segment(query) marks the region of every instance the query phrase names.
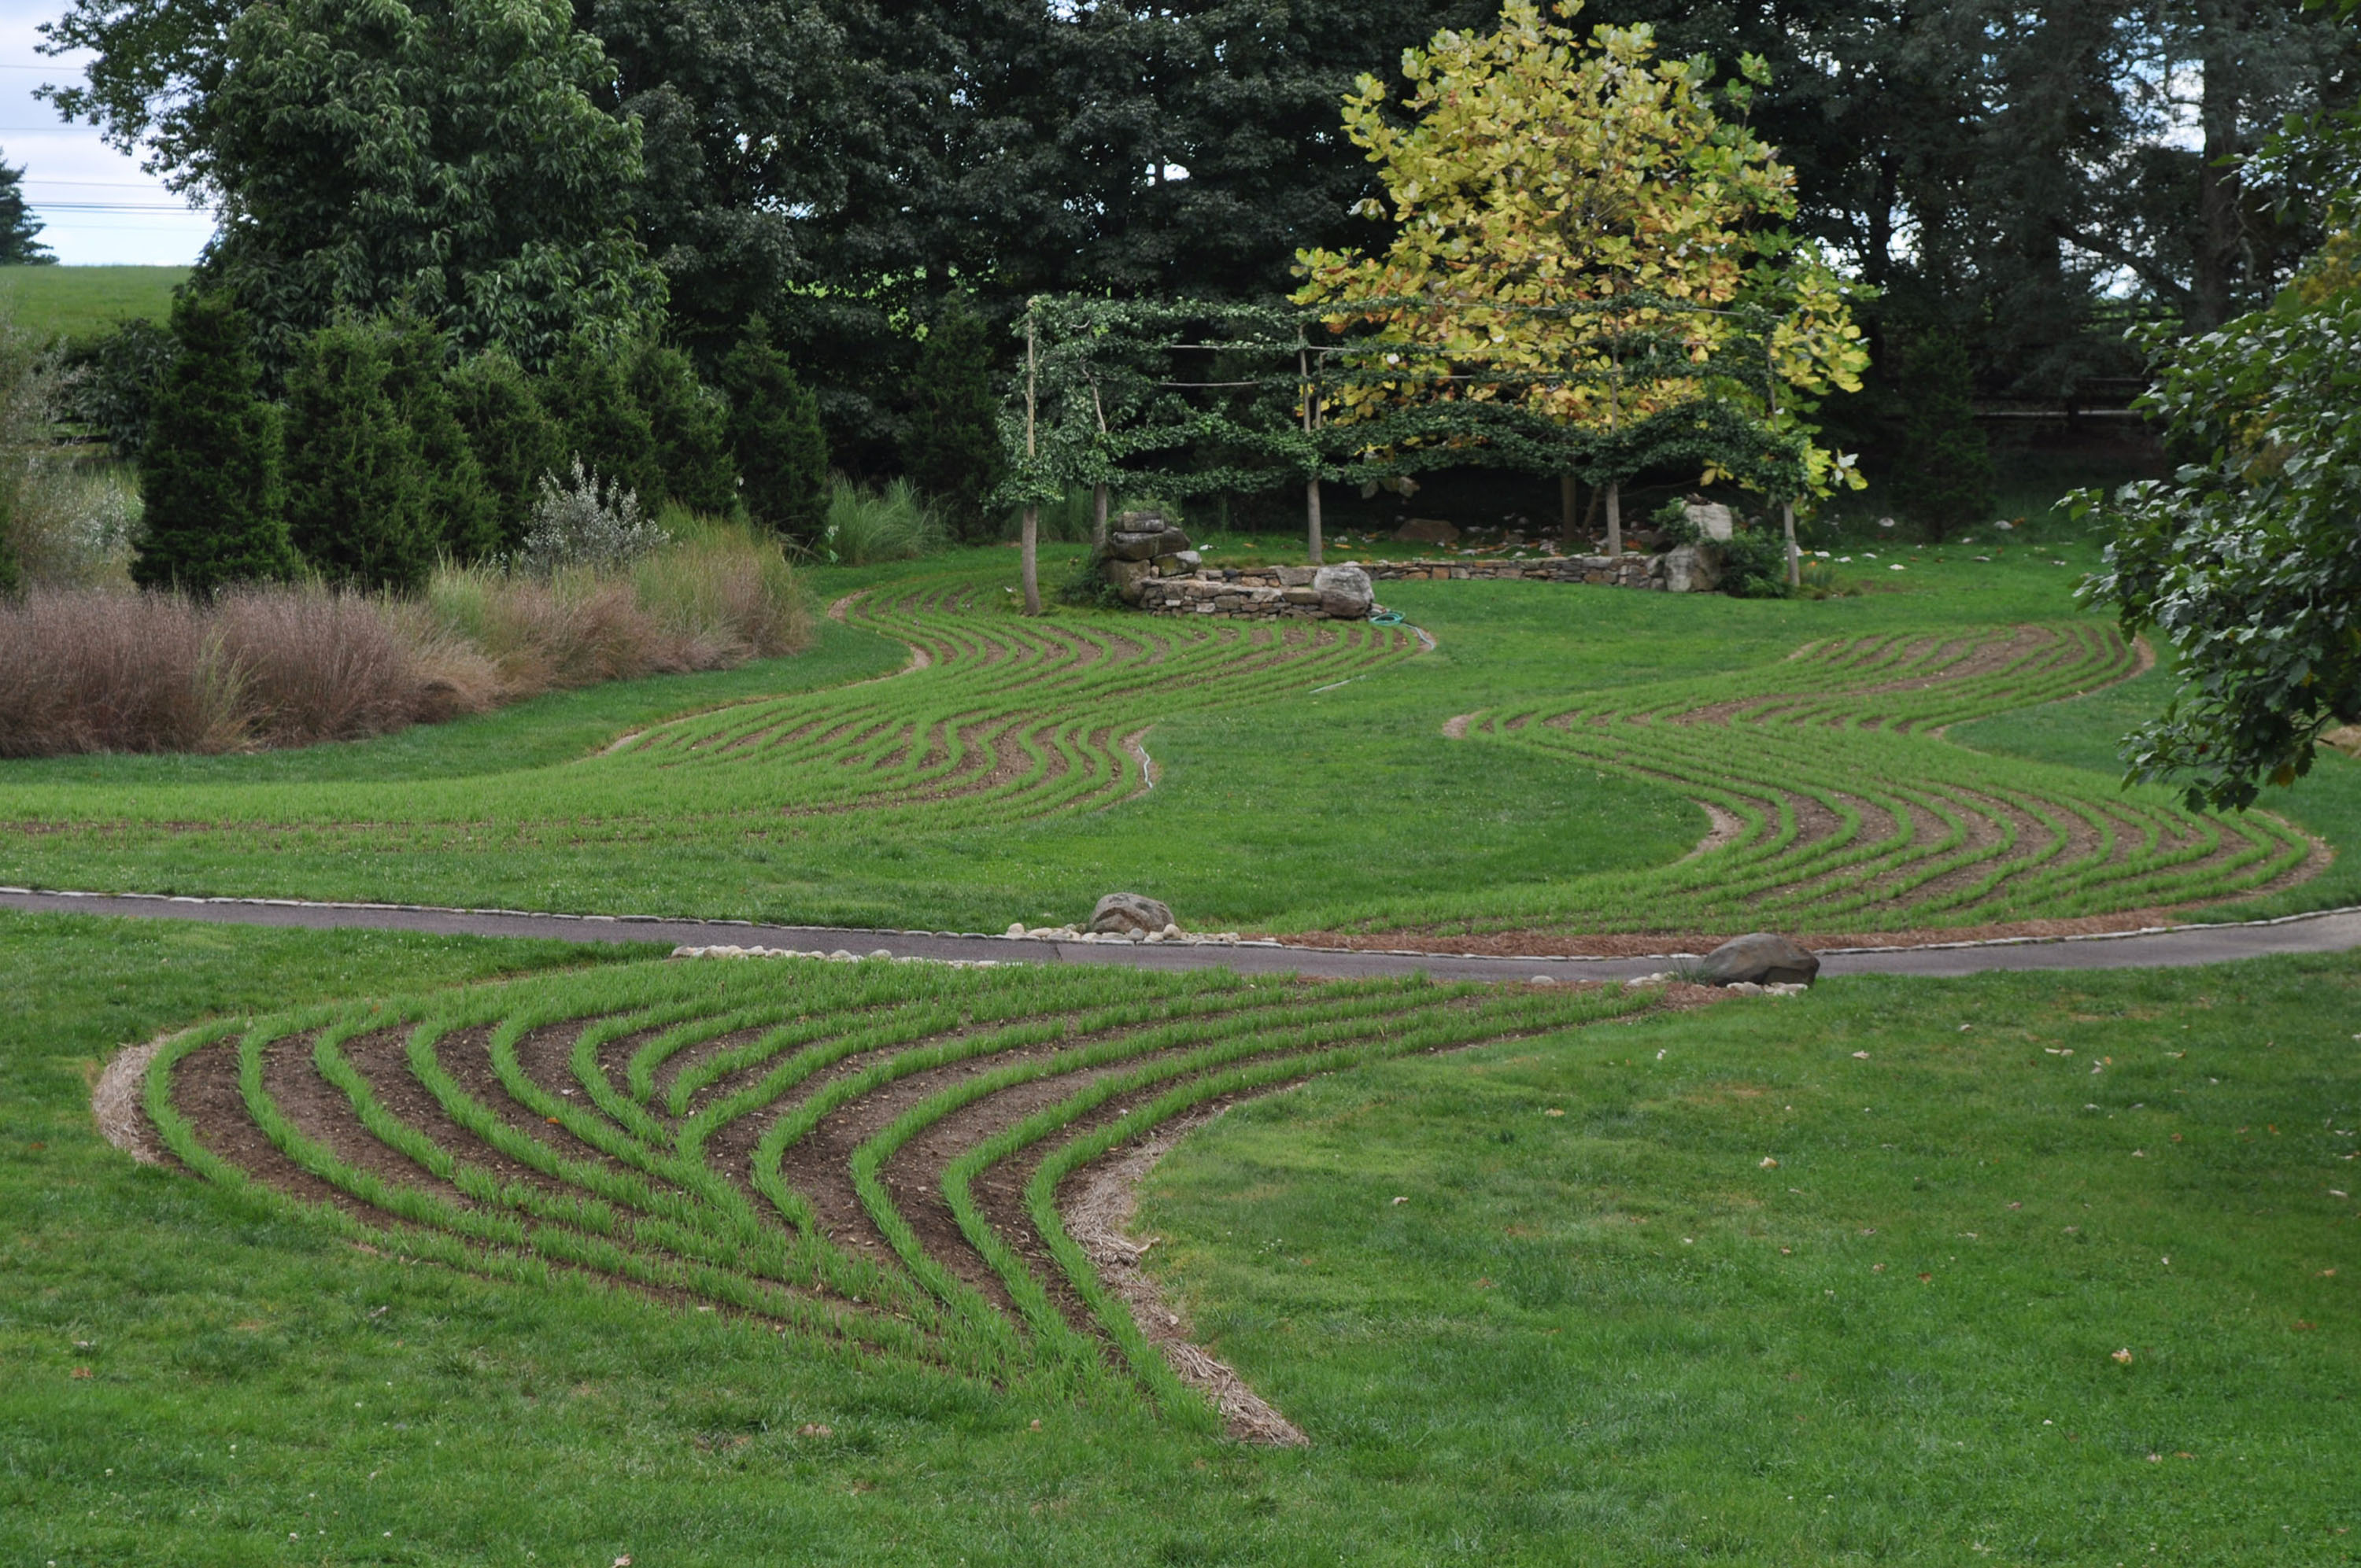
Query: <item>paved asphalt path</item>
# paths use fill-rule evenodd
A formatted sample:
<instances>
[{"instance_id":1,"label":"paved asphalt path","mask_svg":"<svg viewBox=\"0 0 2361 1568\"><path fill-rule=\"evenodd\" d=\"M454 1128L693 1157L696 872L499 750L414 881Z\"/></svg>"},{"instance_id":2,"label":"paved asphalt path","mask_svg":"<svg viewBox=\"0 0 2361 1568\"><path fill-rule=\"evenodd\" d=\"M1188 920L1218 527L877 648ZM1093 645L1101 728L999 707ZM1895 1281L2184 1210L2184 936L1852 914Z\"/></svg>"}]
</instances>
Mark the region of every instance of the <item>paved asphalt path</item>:
<instances>
[{"instance_id":1,"label":"paved asphalt path","mask_svg":"<svg viewBox=\"0 0 2361 1568\"><path fill-rule=\"evenodd\" d=\"M1290 972L1345 977L1423 971L1438 978L1609 980L1661 972L1671 966L1668 959L1506 958L1328 949L1261 942L1146 945L1014 939L1004 937L623 916L587 916L416 906L59 893L0 887L0 909L316 929L357 928L502 938L767 948L946 959L1119 964L1163 970L1227 967L1242 972ZM2361 947L2361 907L2252 924L2187 927L2115 936L1825 951L1823 975L1874 973L1952 976L1995 970L2183 967L2282 953L2347 951Z\"/></svg>"}]
</instances>

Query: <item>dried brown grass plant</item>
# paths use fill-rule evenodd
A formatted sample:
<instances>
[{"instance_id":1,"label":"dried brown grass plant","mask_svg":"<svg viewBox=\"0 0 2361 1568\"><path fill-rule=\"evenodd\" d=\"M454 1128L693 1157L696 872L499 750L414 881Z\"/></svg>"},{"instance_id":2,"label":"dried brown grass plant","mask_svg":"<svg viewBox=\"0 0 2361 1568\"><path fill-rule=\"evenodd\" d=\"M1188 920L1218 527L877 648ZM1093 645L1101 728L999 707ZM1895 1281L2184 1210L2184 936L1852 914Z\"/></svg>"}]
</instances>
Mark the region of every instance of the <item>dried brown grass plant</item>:
<instances>
[{"instance_id":1,"label":"dried brown grass plant","mask_svg":"<svg viewBox=\"0 0 2361 1568\"><path fill-rule=\"evenodd\" d=\"M612 574L569 569L546 579L489 568L444 568L417 599L358 595L313 583L249 587L201 604L171 594L36 586L15 604L0 604L0 758L100 751L224 751L357 739L479 712L557 689L651 675L720 669L808 647L816 625L807 594L774 543L730 525L708 524L683 532L674 544Z\"/></svg>"}]
</instances>

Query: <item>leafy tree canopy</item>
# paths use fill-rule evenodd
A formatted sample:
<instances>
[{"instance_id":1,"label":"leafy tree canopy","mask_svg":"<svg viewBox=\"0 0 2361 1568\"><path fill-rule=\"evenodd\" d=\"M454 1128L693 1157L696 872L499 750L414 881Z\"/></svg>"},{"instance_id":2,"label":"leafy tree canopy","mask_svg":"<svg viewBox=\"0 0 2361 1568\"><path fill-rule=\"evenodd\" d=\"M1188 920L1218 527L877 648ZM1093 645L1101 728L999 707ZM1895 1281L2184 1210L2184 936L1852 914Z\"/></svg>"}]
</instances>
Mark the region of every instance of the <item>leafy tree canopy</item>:
<instances>
[{"instance_id":1,"label":"leafy tree canopy","mask_svg":"<svg viewBox=\"0 0 2361 1568\"><path fill-rule=\"evenodd\" d=\"M2351 177L2361 170L2361 116L2318 118L2289 138L2310 145L2280 149L2345 171L2342 193L2325 211L2332 237L2295 285L2268 307L2177 347L2157 332L2160 380L2146 405L2167 424L2169 444L2181 464L2171 480L2135 483L2110 498L2086 491L2077 504L2095 510L2113 536L2103 570L2084 586L2085 598L2116 609L2127 627L2154 629L2178 649L2180 687L2164 714L2126 739L2124 751L2132 777L2179 782L2191 804L2244 809L2267 784L2287 786L2310 771L2324 730L2361 721L2361 419L2355 418L2356 367L2361 365L2361 203Z\"/></svg>"},{"instance_id":2,"label":"leafy tree canopy","mask_svg":"<svg viewBox=\"0 0 2361 1568\"><path fill-rule=\"evenodd\" d=\"M1774 382L1806 392L1856 389L1866 359L1834 275L1813 249L1772 225L1794 214L1793 176L1743 123L1719 111L1745 109L1763 64L1744 61L1744 79L1716 92L1709 60L1658 60L1651 29L1599 26L1586 41L1527 0L1509 0L1497 30L1479 35L1446 31L1403 60L1413 92L1393 119L1385 83L1369 77L1345 106L1345 131L1378 168L1389 195L1362 210L1393 221L1394 241L1382 252L1307 250L1297 302L1333 311L1333 327L1374 326L1377 346L1360 361L1399 367L1399 376L1348 384L1335 397L1342 419L1364 418L1397 402L1509 400L1568 428L1609 439L1590 463L1608 484L1628 477L1642 455L1610 438L1697 402L1755 404L1769 440L1796 408ZM1825 487L1844 472L1835 455L1811 447L1786 494ZM1763 311L1755 365L1729 363L1750 319L1746 306ZM1708 459L1708 477L1735 463Z\"/></svg>"},{"instance_id":3,"label":"leafy tree canopy","mask_svg":"<svg viewBox=\"0 0 2361 1568\"><path fill-rule=\"evenodd\" d=\"M60 44L92 36L108 43L87 88L54 93L61 108L103 116L118 143L153 137L152 161L178 189L219 196L223 222L199 269L207 286L225 287L254 319L266 367L285 367L304 335L339 316L407 308L444 329L467 351L499 345L528 364L542 364L576 333L629 334L662 305L662 280L631 232L627 196L641 174L638 128L592 102L608 71L598 40L577 32L563 0L303 0L243 6L138 0L71 12L51 33Z\"/></svg>"}]
</instances>

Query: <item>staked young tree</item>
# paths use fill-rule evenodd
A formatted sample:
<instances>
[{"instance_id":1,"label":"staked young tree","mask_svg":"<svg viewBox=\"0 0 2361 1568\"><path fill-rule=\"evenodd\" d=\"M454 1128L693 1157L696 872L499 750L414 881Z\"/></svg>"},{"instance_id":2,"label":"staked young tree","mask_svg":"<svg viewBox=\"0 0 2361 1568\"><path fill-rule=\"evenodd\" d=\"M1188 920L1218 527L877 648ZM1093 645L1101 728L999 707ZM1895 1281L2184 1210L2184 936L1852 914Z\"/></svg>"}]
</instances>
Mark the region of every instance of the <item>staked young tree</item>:
<instances>
[{"instance_id":1,"label":"staked young tree","mask_svg":"<svg viewBox=\"0 0 2361 1568\"><path fill-rule=\"evenodd\" d=\"M751 331L722 361L719 379L730 400L727 432L740 477L743 502L751 518L806 549L817 544L826 527L829 493L829 454L815 397L797 378L787 356L766 341L767 324L758 316Z\"/></svg>"},{"instance_id":2,"label":"staked young tree","mask_svg":"<svg viewBox=\"0 0 2361 1568\"><path fill-rule=\"evenodd\" d=\"M288 534L304 559L329 580L365 589L413 590L424 585L444 541L433 511L434 478L395 396L400 388L389 334L375 323L343 322L319 329L302 342L289 378L285 411Z\"/></svg>"},{"instance_id":3,"label":"staked young tree","mask_svg":"<svg viewBox=\"0 0 2361 1568\"><path fill-rule=\"evenodd\" d=\"M220 292L190 291L176 300L170 323L177 352L154 400L138 466L145 521L130 573L137 584L206 596L230 584L286 578L298 568L284 514L280 412L259 394L260 375L244 315Z\"/></svg>"},{"instance_id":4,"label":"staked young tree","mask_svg":"<svg viewBox=\"0 0 2361 1568\"><path fill-rule=\"evenodd\" d=\"M1000 520L991 510L990 500L1006 478L1007 461L999 429L1000 406L993 386L993 360L983 320L967 298L953 294L939 309L921 348L915 381L915 401L905 454L906 466L913 480L939 504L953 534L966 542L983 542L996 536Z\"/></svg>"},{"instance_id":5,"label":"staked young tree","mask_svg":"<svg viewBox=\"0 0 2361 1568\"><path fill-rule=\"evenodd\" d=\"M463 362L450 372L446 383L455 413L490 497L496 551L503 555L517 551L524 541L540 480L565 468L568 454L561 429L544 406L533 381L512 357L495 348Z\"/></svg>"}]
</instances>

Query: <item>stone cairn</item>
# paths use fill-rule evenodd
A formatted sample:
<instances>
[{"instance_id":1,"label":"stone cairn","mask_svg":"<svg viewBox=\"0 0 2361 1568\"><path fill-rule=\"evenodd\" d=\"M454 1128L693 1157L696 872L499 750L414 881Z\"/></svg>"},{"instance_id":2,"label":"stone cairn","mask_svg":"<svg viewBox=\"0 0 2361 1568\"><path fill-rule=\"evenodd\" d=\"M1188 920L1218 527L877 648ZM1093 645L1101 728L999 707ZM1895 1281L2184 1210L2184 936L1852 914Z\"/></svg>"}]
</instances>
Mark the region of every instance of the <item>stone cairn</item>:
<instances>
[{"instance_id":1,"label":"stone cairn","mask_svg":"<svg viewBox=\"0 0 2361 1568\"><path fill-rule=\"evenodd\" d=\"M1359 566L1207 568L1185 533L1154 511L1126 511L1110 532L1102 570L1123 601L1151 613L1246 619L1365 620L1377 609L1369 575Z\"/></svg>"}]
</instances>

